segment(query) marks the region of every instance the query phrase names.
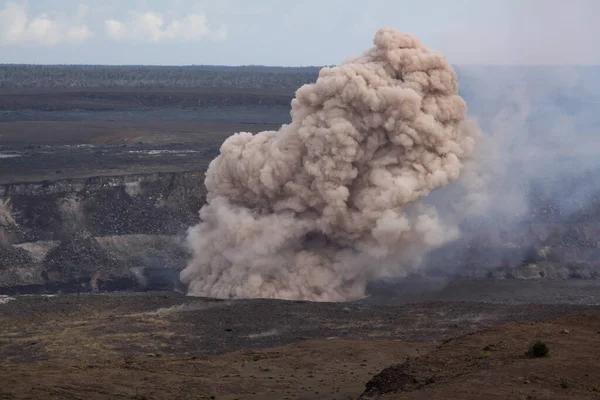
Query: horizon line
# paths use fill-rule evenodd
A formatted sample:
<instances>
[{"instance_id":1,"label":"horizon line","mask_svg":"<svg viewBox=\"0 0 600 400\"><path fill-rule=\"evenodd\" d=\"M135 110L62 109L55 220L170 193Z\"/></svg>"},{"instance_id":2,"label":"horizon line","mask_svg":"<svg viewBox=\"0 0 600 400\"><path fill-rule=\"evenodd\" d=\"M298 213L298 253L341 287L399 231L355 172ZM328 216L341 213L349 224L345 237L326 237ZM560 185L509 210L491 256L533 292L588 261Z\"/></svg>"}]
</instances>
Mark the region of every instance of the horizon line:
<instances>
[{"instance_id":1,"label":"horizon line","mask_svg":"<svg viewBox=\"0 0 600 400\"><path fill-rule=\"evenodd\" d=\"M163 67L178 68L201 67L224 68L247 68L251 67L272 68L286 68L309 69L332 67L338 66L339 64L309 65L280 65L258 64L91 64L82 63L78 64L44 63L0 63L0 67L13 66L62 67ZM451 63L452 66L459 67L598 67L600 64L516 64L474 63Z\"/></svg>"}]
</instances>

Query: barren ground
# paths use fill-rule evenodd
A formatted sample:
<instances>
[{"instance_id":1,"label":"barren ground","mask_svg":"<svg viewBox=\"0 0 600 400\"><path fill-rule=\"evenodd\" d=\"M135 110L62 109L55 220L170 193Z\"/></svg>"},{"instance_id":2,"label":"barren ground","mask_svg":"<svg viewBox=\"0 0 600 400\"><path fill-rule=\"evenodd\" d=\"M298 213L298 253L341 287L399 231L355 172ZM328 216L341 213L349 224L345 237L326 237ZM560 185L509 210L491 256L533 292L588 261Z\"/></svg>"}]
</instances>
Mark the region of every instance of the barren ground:
<instances>
[{"instance_id":1,"label":"barren ground","mask_svg":"<svg viewBox=\"0 0 600 400\"><path fill-rule=\"evenodd\" d=\"M215 155L223 141L234 132L254 132L277 128L290 120L289 105L294 91L289 89L259 89L197 88L192 89L6 89L0 95L0 184L131 174L150 172L175 172L205 169L208 163Z\"/></svg>"},{"instance_id":2,"label":"barren ground","mask_svg":"<svg viewBox=\"0 0 600 400\"><path fill-rule=\"evenodd\" d=\"M412 359L408 370L411 383L390 394L407 377L406 367L389 370L369 384L371 398L441 398L510 398L519 399L598 398L600 387L600 309L595 306L564 304L535 305L453 301L424 302L395 305L373 305L364 301L340 304L257 300L218 301L158 293L152 294L24 296L0 306L0 399L198 399L215 397L221 399L358 399L368 381L387 367ZM523 354L534 339L546 340L552 356L542 359L525 359Z\"/></svg>"}]
</instances>

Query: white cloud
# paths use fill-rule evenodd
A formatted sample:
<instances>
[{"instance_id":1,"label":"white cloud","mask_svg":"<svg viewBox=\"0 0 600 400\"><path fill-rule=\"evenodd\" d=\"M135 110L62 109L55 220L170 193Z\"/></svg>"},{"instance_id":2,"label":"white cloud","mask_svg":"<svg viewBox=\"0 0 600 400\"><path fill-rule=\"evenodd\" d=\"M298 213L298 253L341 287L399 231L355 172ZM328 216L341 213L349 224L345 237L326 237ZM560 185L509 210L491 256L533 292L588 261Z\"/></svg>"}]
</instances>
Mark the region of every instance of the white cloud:
<instances>
[{"instance_id":1,"label":"white cloud","mask_svg":"<svg viewBox=\"0 0 600 400\"><path fill-rule=\"evenodd\" d=\"M120 40L124 38L127 29L124 24L119 21L112 19L105 21L105 29L108 36L116 40Z\"/></svg>"},{"instance_id":2,"label":"white cloud","mask_svg":"<svg viewBox=\"0 0 600 400\"><path fill-rule=\"evenodd\" d=\"M190 14L179 19L173 19L168 23L165 22L165 18L161 14L151 11L143 12L131 11L128 18L125 22L115 19L111 19L105 20L105 30L107 35L112 39L121 41L124 40L140 42L191 41L195 41L210 37L219 40L224 40L227 36L227 29L223 26L213 32L208 25L206 16L202 14Z\"/></svg>"},{"instance_id":3,"label":"white cloud","mask_svg":"<svg viewBox=\"0 0 600 400\"><path fill-rule=\"evenodd\" d=\"M36 16L30 19L27 8L19 4L8 2L3 9L0 9L0 46L5 45L36 44L48 46L52 46L63 43L75 44L80 43L90 38L93 34L87 26L81 23L81 21L87 9L85 6L79 6L76 19L72 21L62 15L50 16L44 13Z\"/></svg>"}]
</instances>

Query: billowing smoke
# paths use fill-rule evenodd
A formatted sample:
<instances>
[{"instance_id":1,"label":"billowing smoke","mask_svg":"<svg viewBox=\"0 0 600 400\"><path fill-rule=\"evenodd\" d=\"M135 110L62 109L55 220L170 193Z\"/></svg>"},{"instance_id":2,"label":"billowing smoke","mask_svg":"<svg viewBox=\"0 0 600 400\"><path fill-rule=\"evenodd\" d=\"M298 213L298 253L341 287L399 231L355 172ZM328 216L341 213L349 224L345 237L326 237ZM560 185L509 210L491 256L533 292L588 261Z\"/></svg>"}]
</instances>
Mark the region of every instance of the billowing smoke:
<instances>
[{"instance_id":1,"label":"billowing smoke","mask_svg":"<svg viewBox=\"0 0 600 400\"><path fill-rule=\"evenodd\" d=\"M469 115L476 117L488 140L493 140L496 157L485 156L485 163L477 167L476 172L488 171L485 191L469 195L485 194L482 212L479 216L470 215L462 220L460 239L427 254L421 269L438 276L534 278L600 277L600 224L600 172L598 132L600 117L598 110L600 87L598 66L456 66L460 84L460 92L469 104ZM431 194L426 200L435 199L438 210L452 198L448 189ZM488 145L478 150L478 158L491 149ZM556 48L557 54L561 54L562 48ZM460 179L466 178L468 174L463 173Z\"/></svg>"},{"instance_id":2,"label":"billowing smoke","mask_svg":"<svg viewBox=\"0 0 600 400\"><path fill-rule=\"evenodd\" d=\"M375 34L374 47L336 67L322 69L316 82L300 87L291 105L292 122L276 131L234 134L223 143L220 155L211 163L206 175L207 203L200 212L202 222L189 231L188 242L194 257L180 275L191 295L225 298L273 298L322 301L343 301L363 297L367 281L386 276L403 276L417 268L423 254L458 237L458 218L442 218L436 206L422 202L430 193L456 180L453 191L462 182L472 184L472 179L457 180L473 159L480 137L476 126L468 121L466 103L458 94L457 76L443 55L425 48L414 36L383 27ZM458 213L474 198L463 196L452 208Z\"/></svg>"}]
</instances>

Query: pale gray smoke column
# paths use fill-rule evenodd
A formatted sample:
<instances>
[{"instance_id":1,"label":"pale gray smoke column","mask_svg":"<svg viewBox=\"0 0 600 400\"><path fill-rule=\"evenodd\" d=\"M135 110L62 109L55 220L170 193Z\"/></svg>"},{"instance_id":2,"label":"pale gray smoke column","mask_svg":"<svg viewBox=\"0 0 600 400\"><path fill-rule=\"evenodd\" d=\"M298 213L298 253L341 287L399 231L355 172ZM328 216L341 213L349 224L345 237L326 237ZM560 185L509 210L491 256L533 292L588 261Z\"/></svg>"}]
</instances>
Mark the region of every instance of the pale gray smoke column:
<instances>
[{"instance_id":1,"label":"pale gray smoke column","mask_svg":"<svg viewBox=\"0 0 600 400\"><path fill-rule=\"evenodd\" d=\"M181 274L181 281L188 285L190 295L224 298L272 298L321 301L344 301L363 297L367 280L388 276L402 276L418 267L420 257L428 251L456 238L459 233L456 219L441 218L435 208L420 201L431 192L458 179L466 163L472 160L480 135L475 125L466 120L466 103L458 96L457 76L443 55L425 48L414 36L383 27L375 34L374 47L334 68L322 68L316 83L300 87L291 105L292 122L276 131L234 134L223 143L220 155L212 161L206 175L207 203L200 212L202 222L189 231L188 242L194 256Z\"/></svg>"}]
</instances>

